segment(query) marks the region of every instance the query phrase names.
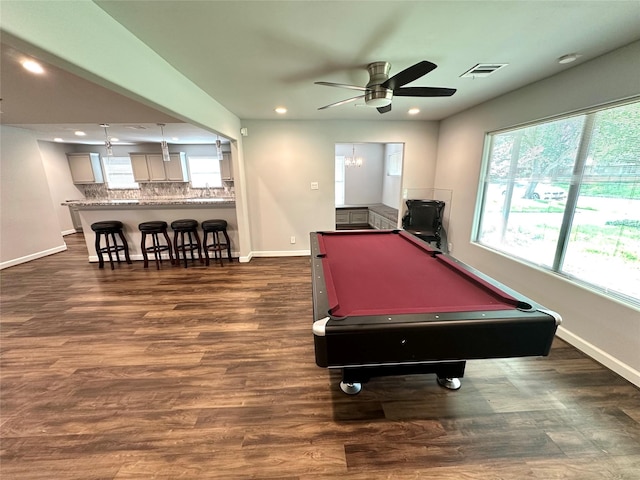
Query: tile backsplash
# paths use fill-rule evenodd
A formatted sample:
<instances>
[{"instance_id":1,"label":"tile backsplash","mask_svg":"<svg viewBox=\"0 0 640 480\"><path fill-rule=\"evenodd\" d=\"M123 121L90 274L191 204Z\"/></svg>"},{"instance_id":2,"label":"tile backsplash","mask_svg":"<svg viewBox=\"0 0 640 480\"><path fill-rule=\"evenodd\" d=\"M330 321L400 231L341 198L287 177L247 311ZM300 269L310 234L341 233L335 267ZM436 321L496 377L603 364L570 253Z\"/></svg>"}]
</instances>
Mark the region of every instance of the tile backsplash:
<instances>
[{"instance_id":1,"label":"tile backsplash","mask_svg":"<svg viewBox=\"0 0 640 480\"><path fill-rule=\"evenodd\" d=\"M162 199L181 198L234 198L234 188L232 183L228 182L223 182L226 186L219 188L192 188L189 183L179 182L160 182L158 183L140 183L140 189L109 189L106 184L94 184L76 185L84 194L87 199L149 199L158 198Z\"/></svg>"}]
</instances>

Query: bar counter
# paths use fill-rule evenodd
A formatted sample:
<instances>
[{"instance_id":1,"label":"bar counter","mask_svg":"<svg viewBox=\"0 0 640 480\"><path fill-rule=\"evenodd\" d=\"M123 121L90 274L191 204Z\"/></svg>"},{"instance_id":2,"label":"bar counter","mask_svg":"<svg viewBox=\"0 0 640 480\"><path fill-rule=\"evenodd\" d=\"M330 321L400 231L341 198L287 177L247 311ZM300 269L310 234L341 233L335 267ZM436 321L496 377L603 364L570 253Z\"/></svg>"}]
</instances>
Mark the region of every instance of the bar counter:
<instances>
[{"instance_id":1,"label":"bar counter","mask_svg":"<svg viewBox=\"0 0 640 480\"><path fill-rule=\"evenodd\" d=\"M168 198L140 199L94 199L72 200L66 201L61 204L77 209L81 221L90 262L97 262L98 258L94 246L95 236L90 224L100 221L111 220L118 220L124 223L124 234L129 246L130 255L132 260L143 260L140 246L141 236L137 226L141 223L148 221L167 221L169 235L173 242L173 233L170 227L172 221L180 219L194 219L201 223L206 220L213 219L227 220L228 226L227 231L230 237L233 257L238 257L238 242L237 221L234 198L222 198ZM199 228L199 233L202 238L202 232Z\"/></svg>"}]
</instances>

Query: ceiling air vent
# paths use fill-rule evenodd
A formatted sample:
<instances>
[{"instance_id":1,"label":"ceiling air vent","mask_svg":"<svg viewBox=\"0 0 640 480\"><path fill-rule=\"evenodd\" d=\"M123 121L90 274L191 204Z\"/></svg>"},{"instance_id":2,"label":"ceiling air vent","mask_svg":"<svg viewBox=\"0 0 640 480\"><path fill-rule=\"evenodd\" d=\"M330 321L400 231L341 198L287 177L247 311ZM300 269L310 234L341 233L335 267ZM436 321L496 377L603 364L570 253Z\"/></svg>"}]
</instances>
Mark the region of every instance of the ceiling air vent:
<instances>
[{"instance_id":1,"label":"ceiling air vent","mask_svg":"<svg viewBox=\"0 0 640 480\"><path fill-rule=\"evenodd\" d=\"M135 130L146 130L147 128L146 126L140 125L125 125L124 128Z\"/></svg>"},{"instance_id":2,"label":"ceiling air vent","mask_svg":"<svg viewBox=\"0 0 640 480\"><path fill-rule=\"evenodd\" d=\"M473 67L461 75L459 76L462 78L477 78L486 77L492 74L498 70L503 68L509 64L500 64L494 63L490 64L486 63L484 64L478 64Z\"/></svg>"}]
</instances>

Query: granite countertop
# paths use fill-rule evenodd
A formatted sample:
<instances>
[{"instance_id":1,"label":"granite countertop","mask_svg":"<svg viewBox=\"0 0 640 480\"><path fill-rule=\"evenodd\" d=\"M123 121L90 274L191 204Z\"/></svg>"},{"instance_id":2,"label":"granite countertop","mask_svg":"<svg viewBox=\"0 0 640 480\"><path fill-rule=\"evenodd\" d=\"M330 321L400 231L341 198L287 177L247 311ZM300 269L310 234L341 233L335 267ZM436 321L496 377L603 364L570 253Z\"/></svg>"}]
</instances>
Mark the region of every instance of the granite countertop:
<instances>
[{"instance_id":1,"label":"granite countertop","mask_svg":"<svg viewBox=\"0 0 640 480\"><path fill-rule=\"evenodd\" d=\"M235 206L235 198L228 198L223 197L219 198L175 198L163 199L159 198L153 199L95 199L67 200L60 205L67 206L90 207L112 207L135 206L171 206L175 205L226 206Z\"/></svg>"}]
</instances>

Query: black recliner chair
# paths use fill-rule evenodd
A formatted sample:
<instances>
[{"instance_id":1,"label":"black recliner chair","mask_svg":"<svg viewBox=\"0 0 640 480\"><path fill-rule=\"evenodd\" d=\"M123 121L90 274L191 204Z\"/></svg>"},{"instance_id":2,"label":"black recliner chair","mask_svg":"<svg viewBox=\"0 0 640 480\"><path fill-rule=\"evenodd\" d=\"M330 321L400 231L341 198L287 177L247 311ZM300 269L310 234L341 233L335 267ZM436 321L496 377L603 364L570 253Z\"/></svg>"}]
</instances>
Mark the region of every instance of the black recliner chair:
<instances>
[{"instance_id":1,"label":"black recliner chair","mask_svg":"<svg viewBox=\"0 0 640 480\"><path fill-rule=\"evenodd\" d=\"M445 206L445 202L437 200L426 200L410 199L405 202L408 209L402 220L403 229L408 232L427 242L434 242L439 250L441 247L443 214Z\"/></svg>"}]
</instances>

